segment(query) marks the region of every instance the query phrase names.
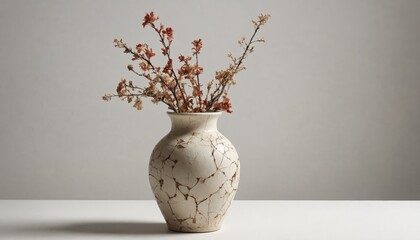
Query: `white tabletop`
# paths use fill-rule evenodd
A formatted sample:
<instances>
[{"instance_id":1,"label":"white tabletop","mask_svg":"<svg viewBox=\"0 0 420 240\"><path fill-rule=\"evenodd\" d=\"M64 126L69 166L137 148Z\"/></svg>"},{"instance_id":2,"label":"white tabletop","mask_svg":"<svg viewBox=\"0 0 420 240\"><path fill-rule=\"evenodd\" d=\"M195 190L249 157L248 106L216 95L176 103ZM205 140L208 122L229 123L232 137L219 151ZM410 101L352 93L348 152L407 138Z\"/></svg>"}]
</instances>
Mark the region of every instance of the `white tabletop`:
<instances>
[{"instance_id":1,"label":"white tabletop","mask_svg":"<svg viewBox=\"0 0 420 240\"><path fill-rule=\"evenodd\" d=\"M396 239L400 240L415 239L420 239L420 201L234 201L221 230L216 232L208 233L176 233L168 231L158 208L154 201L66 201L0 200L0 239L100 239L242 239L282 239L341 240L350 239L354 240L361 239Z\"/></svg>"}]
</instances>

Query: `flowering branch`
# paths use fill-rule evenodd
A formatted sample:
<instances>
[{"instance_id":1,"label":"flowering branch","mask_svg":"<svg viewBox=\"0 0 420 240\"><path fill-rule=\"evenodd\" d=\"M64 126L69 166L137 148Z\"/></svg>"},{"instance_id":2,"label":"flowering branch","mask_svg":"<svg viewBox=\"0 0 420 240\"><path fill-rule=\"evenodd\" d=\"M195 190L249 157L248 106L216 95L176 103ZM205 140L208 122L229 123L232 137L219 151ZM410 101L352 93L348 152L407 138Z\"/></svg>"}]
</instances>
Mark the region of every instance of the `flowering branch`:
<instances>
[{"instance_id":1,"label":"flowering branch","mask_svg":"<svg viewBox=\"0 0 420 240\"><path fill-rule=\"evenodd\" d=\"M124 52L132 55L132 61L139 61L139 71L131 64L127 66L128 70L132 72L139 77L144 78L148 80L149 86L144 88L135 86L131 81L127 82L124 78L119 83L116 90L117 94L107 94L103 96L103 100L108 101L115 97L119 98L130 103L134 101L133 107L139 110L143 109L141 98L147 97L152 98L152 102L156 104L161 102L168 106L169 109L175 112L208 112L223 111L232 112L230 100L228 96L228 92L231 86L235 84L234 76L239 72L245 69L242 65L247 56L254 51L254 44L265 41L262 39L253 40L260 29L268 20L271 15L265 14L261 14L257 20L252 21L254 25L254 31L248 42L243 37L238 43L245 50L238 59L231 54L227 55L232 61L225 70L216 71L215 79L207 83L207 92L203 101L203 92L201 88L200 76L203 72L203 68L199 64L199 55L203 46L202 39L193 40L192 56L179 55L178 60L182 64L180 68L175 71L171 54L171 47L173 40L173 29L162 24L156 27L155 22L160 18L152 12L145 14L142 24L143 28L149 26L158 34L160 43L162 44L162 55L166 57L167 61L163 68L153 65L152 58L156 55L150 47L146 44L137 44L135 50L127 46L122 39L114 39L115 47L122 48ZM189 95L185 86L190 86ZM195 57L195 63L191 63L192 57ZM211 91L215 82L215 89Z\"/></svg>"},{"instance_id":2,"label":"flowering branch","mask_svg":"<svg viewBox=\"0 0 420 240\"><path fill-rule=\"evenodd\" d=\"M187 107L188 109L188 103L185 96L184 92L186 92L181 89L178 78L173 68L172 59L170 56L170 47L173 40L173 31L171 27L164 28L164 24L160 24L160 28L158 30L155 25L152 21L148 21L145 17L143 24L143 27L149 25L151 26L153 30L155 30L158 35L160 39L161 44L163 45L162 52L163 55L166 55L168 60L163 72L169 74L172 78L173 76L176 83L176 85L181 93L184 103ZM165 35L168 41L168 44L165 43ZM153 15L153 12L149 13ZM157 17L156 21L159 18Z\"/></svg>"},{"instance_id":3,"label":"flowering branch","mask_svg":"<svg viewBox=\"0 0 420 240\"><path fill-rule=\"evenodd\" d=\"M244 51L239 59L234 58L232 54L228 55L233 63L225 70L216 73L216 79L220 81L216 89L212 95L209 105L207 107L207 111L214 107L217 110L221 109L225 110L229 113L231 111L230 107L231 107L229 98L227 96L228 91L225 91L226 86L229 89L231 85L236 83L233 77L239 72L245 69L245 68L241 66L244 60L248 55L254 51L254 47L250 45L259 42L265 42L265 39L254 40L255 37L259 29L267 22L270 17L270 14L261 14L257 21L253 20L254 26L254 31L249 41L245 45L245 37L238 41L239 45L243 47ZM218 103L219 99L224 93L224 101Z\"/></svg>"}]
</instances>

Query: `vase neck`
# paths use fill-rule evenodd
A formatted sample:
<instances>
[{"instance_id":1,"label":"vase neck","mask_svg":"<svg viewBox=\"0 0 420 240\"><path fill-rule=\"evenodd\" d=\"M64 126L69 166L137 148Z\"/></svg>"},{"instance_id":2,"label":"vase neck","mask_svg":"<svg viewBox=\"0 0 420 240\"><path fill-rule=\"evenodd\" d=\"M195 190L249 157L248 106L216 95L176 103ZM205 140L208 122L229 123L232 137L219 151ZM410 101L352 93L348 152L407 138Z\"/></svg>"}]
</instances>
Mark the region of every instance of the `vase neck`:
<instances>
[{"instance_id":1,"label":"vase neck","mask_svg":"<svg viewBox=\"0 0 420 240\"><path fill-rule=\"evenodd\" d=\"M171 120L172 125L171 132L190 132L211 131L217 131L217 121L221 113L217 112L215 113L168 113Z\"/></svg>"}]
</instances>

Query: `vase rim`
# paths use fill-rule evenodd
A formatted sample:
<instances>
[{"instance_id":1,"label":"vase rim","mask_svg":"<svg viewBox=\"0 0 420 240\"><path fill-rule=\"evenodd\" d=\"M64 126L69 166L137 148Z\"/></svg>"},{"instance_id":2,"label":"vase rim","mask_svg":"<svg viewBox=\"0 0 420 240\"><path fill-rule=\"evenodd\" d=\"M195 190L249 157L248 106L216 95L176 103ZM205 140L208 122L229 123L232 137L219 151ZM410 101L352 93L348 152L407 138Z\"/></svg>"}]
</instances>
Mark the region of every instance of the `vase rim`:
<instances>
[{"instance_id":1,"label":"vase rim","mask_svg":"<svg viewBox=\"0 0 420 240\"><path fill-rule=\"evenodd\" d=\"M173 112L167 111L167 114L170 115L204 115L202 116L207 115L217 115L217 116L222 114L222 112L221 111L215 112Z\"/></svg>"}]
</instances>

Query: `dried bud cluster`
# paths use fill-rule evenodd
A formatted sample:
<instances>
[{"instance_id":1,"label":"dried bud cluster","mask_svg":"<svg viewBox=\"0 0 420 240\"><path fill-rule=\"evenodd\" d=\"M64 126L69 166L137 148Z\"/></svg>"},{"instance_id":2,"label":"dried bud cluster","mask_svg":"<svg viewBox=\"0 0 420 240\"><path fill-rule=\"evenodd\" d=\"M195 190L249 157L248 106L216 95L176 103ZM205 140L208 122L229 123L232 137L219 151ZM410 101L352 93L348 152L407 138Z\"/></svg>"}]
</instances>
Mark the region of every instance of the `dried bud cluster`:
<instances>
[{"instance_id":1,"label":"dried bud cluster","mask_svg":"<svg viewBox=\"0 0 420 240\"><path fill-rule=\"evenodd\" d=\"M180 66L178 69L174 69L174 62L171 56L171 47L174 37L174 30L170 27L166 27L160 23L158 28L155 23L159 18L153 11L145 15L142 24L143 28L150 27L158 34L161 45L162 54L166 59L166 64L162 67L155 66L152 62L152 58L156 55L152 48L146 43L140 43L136 45L135 49L129 48L125 42L121 39L114 39L114 47L121 48L125 51L123 52L131 55L132 61L136 61L138 65L128 64L127 69L138 76L146 79L148 83L148 87L139 87L133 84L133 82L122 79L119 83L116 90L116 94L107 94L102 97L104 101L109 101L113 97L117 97L129 103L134 102L133 107L141 111L143 105L141 97L149 97L156 104L162 102L175 112L210 112L221 111L232 112L232 107L228 93L230 86L236 83L234 78L237 73L245 69L242 65L247 56L255 50L253 44L260 42L264 42L264 39L255 40L254 38L259 29L268 21L270 15L266 14L260 15L257 20L252 21L254 25L254 31L249 41L243 38L238 42L244 51L240 57L235 57L231 54L227 54L231 62L225 70L216 71L214 79L205 84L206 95L202 89L203 85L200 81L200 76L203 72L203 68L199 64L199 55L203 47L203 43L201 39L194 40L192 43L192 51L191 56L179 54L178 59Z\"/></svg>"}]
</instances>

